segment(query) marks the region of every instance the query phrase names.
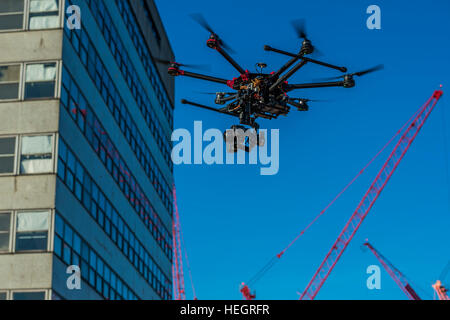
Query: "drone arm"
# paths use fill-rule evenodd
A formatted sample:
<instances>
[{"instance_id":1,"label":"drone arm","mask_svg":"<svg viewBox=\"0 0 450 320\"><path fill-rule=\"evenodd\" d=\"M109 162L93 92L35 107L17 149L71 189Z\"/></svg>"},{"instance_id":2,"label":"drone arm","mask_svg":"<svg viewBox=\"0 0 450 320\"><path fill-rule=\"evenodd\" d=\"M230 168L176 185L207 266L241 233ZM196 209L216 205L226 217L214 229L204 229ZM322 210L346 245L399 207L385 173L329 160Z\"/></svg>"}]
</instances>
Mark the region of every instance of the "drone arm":
<instances>
[{"instance_id":1,"label":"drone arm","mask_svg":"<svg viewBox=\"0 0 450 320\"><path fill-rule=\"evenodd\" d=\"M273 77L278 77L288 69L295 63L300 59L300 56L295 56L284 65L275 73L274 72ZM270 47L266 45L265 47L264 45L264 50L269 51L270 51L269 49Z\"/></svg>"},{"instance_id":2,"label":"drone arm","mask_svg":"<svg viewBox=\"0 0 450 320\"><path fill-rule=\"evenodd\" d=\"M204 105L193 102L183 99L182 98L181 103L184 104L190 105L194 106L208 110L213 111L220 113L225 114L232 116L238 116L227 111L221 110L223 109L218 109Z\"/></svg>"},{"instance_id":3,"label":"drone arm","mask_svg":"<svg viewBox=\"0 0 450 320\"><path fill-rule=\"evenodd\" d=\"M336 81L334 82L312 83L298 84L293 84L289 85L286 91L289 91L297 89L315 88L330 87L340 87L345 85L345 81Z\"/></svg>"},{"instance_id":4,"label":"drone arm","mask_svg":"<svg viewBox=\"0 0 450 320\"><path fill-rule=\"evenodd\" d=\"M226 85L228 82L228 80L200 74L186 71L182 70L177 70L178 74L176 75L180 75L194 78L209 81L224 84Z\"/></svg>"},{"instance_id":5,"label":"drone arm","mask_svg":"<svg viewBox=\"0 0 450 320\"><path fill-rule=\"evenodd\" d=\"M295 54L268 46L264 46L266 51L270 51L289 56L295 58L300 59L316 64L324 66L330 68L338 70L342 72L347 72L347 68L343 67L336 66L328 63L309 58L304 56L300 54Z\"/></svg>"},{"instance_id":6,"label":"drone arm","mask_svg":"<svg viewBox=\"0 0 450 320\"><path fill-rule=\"evenodd\" d=\"M230 55L219 46L218 45L215 49L234 67L240 74L245 74L245 70L233 59Z\"/></svg>"},{"instance_id":7,"label":"drone arm","mask_svg":"<svg viewBox=\"0 0 450 320\"><path fill-rule=\"evenodd\" d=\"M278 79L269 89L269 91L273 91L275 89L293 75L308 62L304 60L302 60L288 72Z\"/></svg>"}]
</instances>

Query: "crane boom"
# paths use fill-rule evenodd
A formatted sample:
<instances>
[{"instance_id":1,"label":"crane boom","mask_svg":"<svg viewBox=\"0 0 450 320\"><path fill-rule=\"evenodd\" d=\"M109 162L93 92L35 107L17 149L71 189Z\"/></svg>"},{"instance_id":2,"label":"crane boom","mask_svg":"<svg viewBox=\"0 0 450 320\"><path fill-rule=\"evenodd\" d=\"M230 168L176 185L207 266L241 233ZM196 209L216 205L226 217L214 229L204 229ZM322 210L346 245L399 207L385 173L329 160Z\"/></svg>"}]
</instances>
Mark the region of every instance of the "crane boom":
<instances>
[{"instance_id":1,"label":"crane boom","mask_svg":"<svg viewBox=\"0 0 450 320\"><path fill-rule=\"evenodd\" d=\"M421 300L418 294L414 291L406 277L385 257L367 241L364 244L375 256L383 266L388 273L391 277L397 284L403 292L407 295L410 300Z\"/></svg>"},{"instance_id":2,"label":"crane boom","mask_svg":"<svg viewBox=\"0 0 450 320\"><path fill-rule=\"evenodd\" d=\"M335 242L311 280L302 294L299 300L309 299L313 300L317 295L326 280L345 250L376 201L382 191L406 153L438 101L444 92L437 89L424 105L420 108L418 113L401 137L392 152L349 220Z\"/></svg>"},{"instance_id":3,"label":"crane boom","mask_svg":"<svg viewBox=\"0 0 450 320\"><path fill-rule=\"evenodd\" d=\"M439 280L434 284L432 285L433 289L434 289L438 296L439 300L450 300L450 297L447 295L448 289L445 288L440 280Z\"/></svg>"},{"instance_id":4,"label":"crane boom","mask_svg":"<svg viewBox=\"0 0 450 320\"><path fill-rule=\"evenodd\" d=\"M184 276L182 256L181 232L181 228L177 203L176 192L175 186L173 187L174 205L174 212L172 228L173 234L173 262L172 266L173 280L174 296L174 300L186 300L185 289Z\"/></svg>"}]
</instances>

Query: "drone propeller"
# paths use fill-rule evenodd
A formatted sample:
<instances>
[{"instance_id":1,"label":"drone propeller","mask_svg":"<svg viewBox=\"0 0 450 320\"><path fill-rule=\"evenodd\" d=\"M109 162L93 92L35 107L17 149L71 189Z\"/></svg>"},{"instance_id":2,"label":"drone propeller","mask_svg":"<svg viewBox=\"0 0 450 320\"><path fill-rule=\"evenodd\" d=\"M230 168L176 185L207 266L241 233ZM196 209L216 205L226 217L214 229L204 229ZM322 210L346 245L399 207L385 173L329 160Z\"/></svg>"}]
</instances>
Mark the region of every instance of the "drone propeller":
<instances>
[{"instance_id":1,"label":"drone propeller","mask_svg":"<svg viewBox=\"0 0 450 320\"><path fill-rule=\"evenodd\" d=\"M218 37L218 35L217 35L201 13L193 13L195 14L190 14L190 17L202 27L210 33ZM219 39L221 47L231 53L235 53L235 51L226 43L221 39Z\"/></svg>"},{"instance_id":2,"label":"drone propeller","mask_svg":"<svg viewBox=\"0 0 450 320\"><path fill-rule=\"evenodd\" d=\"M169 66L173 64L174 64L181 67L196 69L203 70L210 70L211 68L211 66L206 64L184 64L168 60L164 59L156 58L154 60L159 63L165 65Z\"/></svg>"},{"instance_id":3,"label":"drone propeller","mask_svg":"<svg viewBox=\"0 0 450 320\"><path fill-rule=\"evenodd\" d=\"M361 71L335 77L325 78L318 79L321 81L329 81L336 80L347 77L360 76L361 76L377 71L382 70L384 67L385 66L381 64L371 68Z\"/></svg>"},{"instance_id":4,"label":"drone propeller","mask_svg":"<svg viewBox=\"0 0 450 320\"><path fill-rule=\"evenodd\" d=\"M235 92L200 92L196 91L194 92L198 94L209 95L217 95L217 93L221 93L227 95L234 95L237 93Z\"/></svg>"},{"instance_id":5,"label":"drone propeller","mask_svg":"<svg viewBox=\"0 0 450 320\"><path fill-rule=\"evenodd\" d=\"M303 19L299 19L291 21L291 24L298 36L298 38L299 38L307 40L308 39L306 31L305 20Z\"/></svg>"}]
</instances>

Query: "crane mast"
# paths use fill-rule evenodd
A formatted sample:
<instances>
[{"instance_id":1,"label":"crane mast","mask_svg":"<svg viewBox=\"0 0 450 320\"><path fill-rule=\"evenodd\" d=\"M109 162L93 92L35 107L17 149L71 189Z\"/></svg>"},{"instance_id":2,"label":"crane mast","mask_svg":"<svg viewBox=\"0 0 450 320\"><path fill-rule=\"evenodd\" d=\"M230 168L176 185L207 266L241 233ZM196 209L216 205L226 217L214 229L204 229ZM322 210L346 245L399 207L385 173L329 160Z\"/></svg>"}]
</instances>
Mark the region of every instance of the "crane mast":
<instances>
[{"instance_id":1,"label":"crane mast","mask_svg":"<svg viewBox=\"0 0 450 320\"><path fill-rule=\"evenodd\" d=\"M340 234L311 280L302 294L300 300L308 299L313 300L317 295L321 288L357 231L376 201L382 191L406 153L438 101L444 92L437 89L424 105L419 110L416 117L412 121L399 140L385 163L349 220Z\"/></svg>"},{"instance_id":2,"label":"crane mast","mask_svg":"<svg viewBox=\"0 0 450 320\"><path fill-rule=\"evenodd\" d=\"M418 295L413 289L409 283L406 277L385 257L367 241L364 244L375 256L383 266L388 273L391 277L397 284L403 292L407 295L410 300L422 300Z\"/></svg>"},{"instance_id":3,"label":"crane mast","mask_svg":"<svg viewBox=\"0 0 450 320\"><path fill-rule=\"evenodd\" d=\"M172 228L173 236L173 261L172 265L173 281L174 300L186 300L184 278L183 264L182 257L183 257L181 247L181 229L176 196L176 190L174 185L173 189L174 205L174 212Z\"/></svg>"}]
</instances>

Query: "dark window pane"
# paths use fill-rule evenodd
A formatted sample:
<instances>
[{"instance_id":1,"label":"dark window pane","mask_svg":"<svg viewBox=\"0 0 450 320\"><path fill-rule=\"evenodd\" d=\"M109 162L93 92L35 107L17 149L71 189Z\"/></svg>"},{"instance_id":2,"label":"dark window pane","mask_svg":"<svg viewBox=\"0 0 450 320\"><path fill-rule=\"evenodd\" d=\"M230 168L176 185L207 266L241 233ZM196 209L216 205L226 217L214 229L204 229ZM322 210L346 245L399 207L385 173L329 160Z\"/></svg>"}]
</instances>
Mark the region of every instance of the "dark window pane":
<instances>
[{"instance_id":1,"label":"dark window pane","mask_svg":"<svg viewBox=\"0 0 450 320\"><path fill-rule=\"evenodd\" d=\"M13 12L22 12L24 7L24 1L22 0L1 0L0 3L0 13Z\"/></svg>"},{"instance_id":2,"label":"dark window pane","mask_svg":"<svg viewBox=\"0 0 450 320\"><path fill-rule=\"evenodd\" d=\"M45 292L14 292L13 295L13 300L45 300Z\"/></svg>"},{"instance_id":3,"label":"dark window pane","mask_svg":"<svg viewBox=\"0 0 450 320\"><path fill-rule=\"evenodd\" d=\"M52 82L30 82L26 83L25 90L25 99L42 98L51 98L55 96L55 85L54 81L50 81Z\"/></svg>"},{"instance_id":4,"label":"dark window pane","mask_svg":"<svg viewBox=\"0 0 450 320\"><path fill-rule=\"evenodd\" d=\"M0 99L4 100L11 99L18 99L19 93L19 84L17 83L11 83L1 84L0 82ZM0 19L1 21L1 17L0 15Z\"/></svg>"},{"instance_id":5,"label":"dark window pane","mask_svg":"<svg viewBox=\"0 0 450 320\"><path fill-rule=\"evenodd\" d=\"M0 174L11 173L15 172L14 171L14 156L9 156L7 157L0 157Z\"/></svg>"},{"instance_id":6,"label":"dark window pane","mask_svg":"<svg viewBox=\"0 0 450 320\"><path fill-rule=\"evenodd\" d=\"M2 300L6 300L6 293L5 292L1 292L0 295L0 302Z\"/></svg>"},{"instance_id":7,"label":"dark window pane","mask_svg":"<svg viewBox=\"0 0 450 320\"><path fill-rule=\"evenodd\" d=\"M16 244L16 251L21 251L42 250L47 250L47 241L48 235L47 230L43 232L29 232L17 233Z\"/></svg>"},{"instance_id":8,"label":"dark window pane","mask_svg":"<svg viewBox=\"0 0 450 320\"><path fill-rule=\"evenodd\" d=\"M23 27L23 13L19 14L5 15L0 15L0 30L5 30L22 29ZM0 1L1 4L3 2L1 1Z\"/></svg>"},{"instance_id":9,"label":"dark window pane","mask_svg":"<svg viewBox=\"0 0 450 320\"><path fill-rule=\"evenodd\" d=\"M0 233L0 252L3 251L8 251L9 249L9 240L10 236L9 232L7 233Z\"/></svg>"},{"instance_id":10,"label":"dark window pane","mask_svg":"<svg viewBox=\"0 0 450 320\"><path fill-rule=\"evenodd\" d=\"M54 240L54 251L57 256L61 257L62 243L61 238L57 235L55 235Z\"/></svg>"},{"instance_id":11,"label":"dark window pane","mask_svg":"<svg viewBox=\"0 0 450 320\"><path fill-rule=\"evenodd\" d=\"M10 217L10 213L0 213L0 232L5 231L9 231L10 229L11 218Z\"/></svg>"},{"instance_id":12,"label":"dark window pane","mask_svg":"<svg viewBox=\"0 0 450 320\"><path fill-rule=\"evenodd\" d=\"M0 139L0 155L6 155L6 154L10 155L15 153L15 138L13 137L11 138L4 138Z\"/></svg>"}]
</instances>

